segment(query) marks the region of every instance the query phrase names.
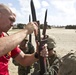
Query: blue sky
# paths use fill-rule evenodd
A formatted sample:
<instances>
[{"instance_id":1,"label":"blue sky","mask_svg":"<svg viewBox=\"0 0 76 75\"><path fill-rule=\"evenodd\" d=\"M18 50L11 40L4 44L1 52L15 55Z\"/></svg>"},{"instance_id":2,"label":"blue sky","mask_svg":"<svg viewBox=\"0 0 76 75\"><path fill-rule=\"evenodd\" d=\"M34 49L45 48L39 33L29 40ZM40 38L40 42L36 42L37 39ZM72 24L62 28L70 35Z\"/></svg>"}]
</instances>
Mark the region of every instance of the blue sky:
<instances>
[{"instance_id":1,"label":"blue sky","mask_svg":"<svg viewBox=\"0 0 76 75\"><path fill-rule=\"evenodd\" d=\"M41 21L40 22L40 23L44 23L44 17L46 8L48 10L47 15L47 23L50 25L65 25L63 26L71 24L74 25L76 25L76 0L33 0L36 10L37 20ZM30 0L0 0L0 3L6 4L8 6L12 9L12 11L16 13L17 17L16 18L16 22L14 23L26 23L26 25L29 21L29 16L31 13L30 4Z\"/></svg>"}]
</instances>

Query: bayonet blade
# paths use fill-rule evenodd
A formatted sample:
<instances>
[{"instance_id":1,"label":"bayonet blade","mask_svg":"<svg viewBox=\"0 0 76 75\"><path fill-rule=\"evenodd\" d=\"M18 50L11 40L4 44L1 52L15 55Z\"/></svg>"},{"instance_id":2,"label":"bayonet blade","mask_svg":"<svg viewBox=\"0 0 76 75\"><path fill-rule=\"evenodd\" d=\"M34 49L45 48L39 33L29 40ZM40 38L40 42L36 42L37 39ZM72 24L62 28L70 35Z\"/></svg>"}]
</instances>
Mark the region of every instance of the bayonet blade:
<instances>
[{"instance_id":1,"label":"bayonet blade","mask_svg":"<svg viewBox=\"0 0 76 75\"><path fill-rule=\"evenodd\" d=\"M36 16L35 8L34 5L33 0L31 0L31 7L32 19L33 21L37 21Z\"/></svg>"},{"instance_id":2,"label":"bayonet blade","mask_svg":"<svg viewBox=\"0 0 76 75\"><path fill-rule=\"evenodd\" d=\"M47 18L47 10L46 8L45 15L44 22L43 33L42 34L44 35L44 39L46 35L47 24L47 20L46 22Z\"/></svg>"},{"instance_id":3,"label":"bayonet blade","mask_svg":"<svg viewBox=\"0 0 76 75\"><path fill-rule=\"evenodd\" d=\"M29 34L29 42L31 43L32 36L33 35ZM29 14L29 22L31 22L31 16Z\"/></svg>"}]
</instances>

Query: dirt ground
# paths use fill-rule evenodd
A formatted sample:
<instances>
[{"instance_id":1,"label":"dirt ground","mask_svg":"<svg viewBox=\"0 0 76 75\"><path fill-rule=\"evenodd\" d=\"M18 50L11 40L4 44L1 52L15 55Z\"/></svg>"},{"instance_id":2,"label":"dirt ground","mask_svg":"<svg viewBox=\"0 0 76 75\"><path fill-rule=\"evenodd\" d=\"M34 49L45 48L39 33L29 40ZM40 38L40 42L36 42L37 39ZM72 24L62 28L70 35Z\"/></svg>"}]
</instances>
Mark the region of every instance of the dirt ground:
<instances>
[{"instance_id":1,"label":"dirt ground","mask_svg":"<svg viewBox=\"0 0 76 75\"><path fill-rule=\"evenodd\" d=\"M62 28L61 29L57 28L51 28L53 29L48 29L47 32L48 35L52 35L55 36L57 45L56 50L57 54L61 56L62 57L63 56L72 50L74 50L75 52L76 48L76 30L72 30L71 28L71 30ZM10 75L18 75L17 72L17 66L15 66L13 65L11 60L13 59L11 59L9 63L9 69ZM34 36L32 37L33 39L32 43L35 45ZM10 31L9 33L11 33ZM13 32L12 31L12 33L13 33Z\"/></svg>"}]
</instances>

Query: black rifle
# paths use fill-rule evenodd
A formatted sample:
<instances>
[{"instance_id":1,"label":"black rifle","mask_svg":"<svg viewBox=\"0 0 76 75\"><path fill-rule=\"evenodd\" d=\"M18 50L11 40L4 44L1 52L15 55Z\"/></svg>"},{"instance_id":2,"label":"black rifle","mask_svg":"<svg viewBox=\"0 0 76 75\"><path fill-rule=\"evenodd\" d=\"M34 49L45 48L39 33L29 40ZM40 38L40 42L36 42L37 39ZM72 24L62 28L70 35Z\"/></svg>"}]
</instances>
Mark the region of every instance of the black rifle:
<instances>
[{"instance_id":1,"label":"black rifle","mask_svg":"<svg viewBox=\"0 0 76 75\"><path fill-rule=\"evenodd\" d=\"M31 41L32 37L32 34L29 34L28 46L27 54L35 53L34 52L34 46L33 46ZM31 22L31 16L29 14L29 22ZM32 49L32 50L31 51L31 49Z\"/></svg>"},{"instance_id":2,"label":"black rifle","mask_svg":"<svg viewBox=\"0 0 76 75\"><path fill-rule=\"evenodd\" d=\"M40 66L40 71L39 75L49 75L47 74L46 63L46 58L45 58L41 56L40 55L40 51L42 50L42 46L46 43L46 40L41 41L43 40L41 40L40 31L40 27L39 25L38 31L38 36L35 36L35 40L39 42L38 48L39 52L39 56ZM35 9L34 5L33 0L31 0L31 10L32 16L32 20L38 22L38 26L39 24L39 21L37 21Z\"/></svg>"},{"instance_id":3,"label":"black rifle","mask_svg":"<svg viewBox=\"0 0 76 75\"><path fill-rule=\"evenodd\" d=\"M29 37L29 41L31 44L31 39L32 37L30 33ZM29 14L29 22L31 22L31 18Z\"/></svg>"},{"instance_id":4,"label":"black rifle","mask_svg":"<svg viewBox=\"0 0 76 75\"><path fill-rule=\"evenodd\" d=\"M27 52L25 53L30 54L34 53L34 45L33 47L31 40L32 40L32 36L33 35L29 34L28 47ZM27 66L26 69L26 74L28 75L29 72L30 74L30 70L32 67L31 66ZM31 22L31 18L29 14L29 22Z\"/></svg>"},{"instance_id":5,"label":"black rifle","mask_svg":"<svg viewBox=\"0 0 76 75\"><path fill-rule=\"evenodd\" d=\"M43 39L43 43L46 43L47 45L47 41L48 35L46 35L47 23L46 19L47 21L47 10L46 8L44 20L43 33L42 31ZM48 59L46 57L46 71L45 75L49 75L49 73L48 68L49 70L48 66L49 62L48 64Z\"/></svg>"}]
</instances>

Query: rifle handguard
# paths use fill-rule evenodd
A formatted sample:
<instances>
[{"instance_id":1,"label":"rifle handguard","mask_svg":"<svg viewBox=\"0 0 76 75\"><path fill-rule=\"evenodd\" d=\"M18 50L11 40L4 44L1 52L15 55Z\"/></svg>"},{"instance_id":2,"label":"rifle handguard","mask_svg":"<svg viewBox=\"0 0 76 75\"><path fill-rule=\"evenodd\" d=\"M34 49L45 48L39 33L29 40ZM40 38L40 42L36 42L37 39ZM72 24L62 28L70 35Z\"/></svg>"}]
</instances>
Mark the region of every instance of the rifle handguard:
<instances>
[{"instance_id":1,"label":"rifle handguard","mask_svg":"<svg viewBox=\"0 0 76 75\"><path fill-rule=\"evenodd\" d=\"M34 57L37 59L39 59L39 54L36 52L35 51Z\"/></svg>"}]
</instances>

